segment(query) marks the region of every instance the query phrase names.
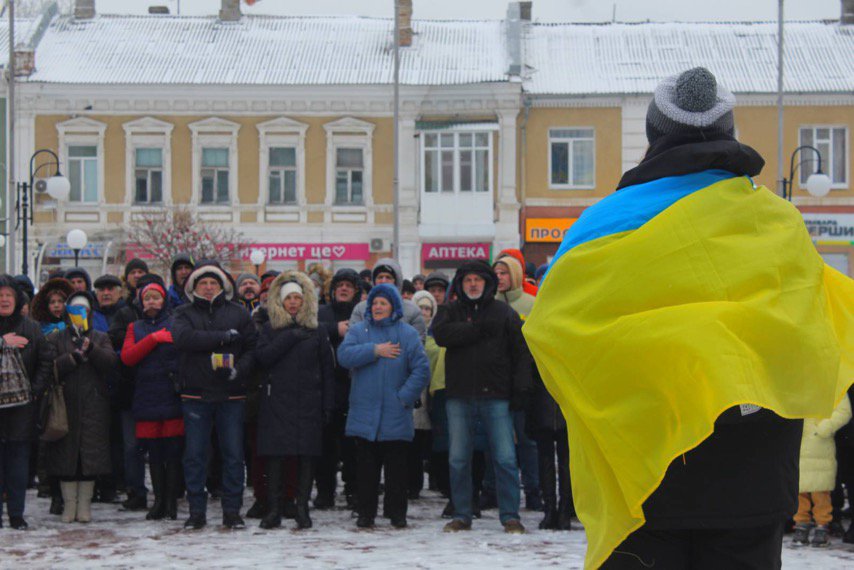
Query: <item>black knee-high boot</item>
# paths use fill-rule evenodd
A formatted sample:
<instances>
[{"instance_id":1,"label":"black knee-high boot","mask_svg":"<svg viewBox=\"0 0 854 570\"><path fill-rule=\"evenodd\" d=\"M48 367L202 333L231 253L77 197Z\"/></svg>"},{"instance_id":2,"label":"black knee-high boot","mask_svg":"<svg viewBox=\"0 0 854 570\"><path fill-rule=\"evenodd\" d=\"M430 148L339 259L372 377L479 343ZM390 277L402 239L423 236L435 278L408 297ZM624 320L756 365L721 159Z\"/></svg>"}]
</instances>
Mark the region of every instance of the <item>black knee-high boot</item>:
<instances>
[{"instance_id":1,"label":"black knee-high boot","mask_svg":"<svg viewBox=\"0 0 854 570\"><path fill-rule=\"evenodd\" d=\"M149 469L154 497L154 501L146 516L146 520L160 520L164 518L166 514L165 489L166 485L166 464L162 462L150 462Z\"/></svg>"},{"instance_id":2,"label":"black knee-high boot","mask_svg":"<svg viewBox=\"0 0 854 570\"><path fill-rule=\"evenodd\" d=\"M298 470L297 506L296 519L298 529L307 529L312 527L312 522L309 513L309 501L313 484L315 463L314 458L306 456L300 456Z\"/></svg>"},{"instance_id":3,"label":"black knee-high boot","mask_svg":"<svg viewBox=\"0 0 854 570\"><path fill-rule=\"evenodd\" d=\"M172 520L177 520L177 501L182 483L183 472L181 468L180 460L170 461L165 464L166 473L165 490L165 517Z\"/></svg>"},{"instance_id":4,"label":"black knee-high boot","mask_svg":"<svg viewBox=\"0 0 854 570\"><path fill-rule=\"evenodd\" d=\"M558 527L558 512L556 486L557 486L555 464L555 457L554 444L553 440L546 438L542 438L537 441L538 451L540 485L544 506L545 516L539 524L539 528L545 530L556 530Z\"/></svg>"},{"instance_id":5,"label":"black knee-high boot","mask_svg":"<svg viewBox=\"0 0 854 570\"><path fill-rule=\"evenodd\" d=\"M558 525L558 530L572 530L571 520L575 514L574 503L572 494L569 461L569 450L565 432L557 438L556 446L557 444L558 469L557 474L559 486Z\"/></svg>"},{"instance_id":6,"label":"black knee-high boot","mask_svg":"<svg viewBox=\"0 0 854 570\"><path fill-rule=\"evenodd\" d=\"M266 463L266 468L268 500L267 501L269 508L267 515L260 521L260 527L264 529L269 529L281 527L282 517L282 488L283 466L282 458L278 457L268 457Z\"/></svg>"}]
</instances>

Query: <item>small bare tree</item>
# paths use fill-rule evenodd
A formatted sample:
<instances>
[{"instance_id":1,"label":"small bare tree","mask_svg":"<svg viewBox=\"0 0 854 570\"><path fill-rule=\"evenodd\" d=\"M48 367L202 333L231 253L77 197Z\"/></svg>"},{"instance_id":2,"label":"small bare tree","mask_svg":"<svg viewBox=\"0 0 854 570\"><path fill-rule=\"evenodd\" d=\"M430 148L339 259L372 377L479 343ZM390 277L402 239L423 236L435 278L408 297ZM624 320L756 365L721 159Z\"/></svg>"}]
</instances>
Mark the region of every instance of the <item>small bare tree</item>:
<instances>
[{"instance_id":1,"label":"small bare tree","mask_svg":"<svg viewBox=\"0 0 854 570\"><path fill-rule=\"evenodd\" d=\"M233 260L239 259L240 252L246 250L251 244L242 233L232 228L217 225L200 219L196 213L186 207L179 206L173 209L146 214L126 227L126 250L140 257L150 258L159 271L165 273L170 267L172 257L179 253L189 253L195 260L210 259L219 261L224 267L228 267Z\"/></svg>"}]
</instances>

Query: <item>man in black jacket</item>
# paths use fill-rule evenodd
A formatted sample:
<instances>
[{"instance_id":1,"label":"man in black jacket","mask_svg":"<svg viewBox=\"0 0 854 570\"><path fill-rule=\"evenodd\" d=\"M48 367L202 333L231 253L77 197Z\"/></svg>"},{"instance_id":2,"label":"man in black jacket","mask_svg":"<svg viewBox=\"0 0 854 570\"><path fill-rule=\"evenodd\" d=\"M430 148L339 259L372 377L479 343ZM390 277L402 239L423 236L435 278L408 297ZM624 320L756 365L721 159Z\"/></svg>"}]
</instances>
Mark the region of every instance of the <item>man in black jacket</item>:
<instances>
[{"instance_id":1,"label":"man in black jacket","mask_svg":"<svg viewBox=\"0 0 854 570\"><path fill-rule=\"evenodd\" d=\"M222 488L223 526L232 529L243 528L245 524L239 514L244 487L244 426L246 383L253 369L253 353L258 335L249 314L243 307L233 302L234 286L231 277L218 263L208 261L199 263L187 280L185 290L191 302L176 309L172 332L175 347L178 351L185 427L185 446L184 467L190 515L185 528L200 529L206 525L207 494L205 490L209 447L212 431L215 424L222 458Z\"/></svg>"},{"instance_id":2,"label":"man in black jacket","mask_svg":"<svg viewBox=\"0 0 854 570\"><path fill-rule=\"evenodd\" d=\"M440 307L433 322L433 334L437 345L447 348L445 360L448 426L450 441L451 496L455 509L454 519L445 526L446 533L470 529L472 516L472 475L473 435L476 422L480 419L487 435L495 471L500 519L507 533L524 533L519 515L520 487L514 440L514 425L511 410L522 409L531 386L531 358L521 332L522 320L509 305L495 301L497 278L492 268L483 260L465 263L457 272L452 287L458 301Z\"/></svg>"},{"instance_id":3,"label":"man in black jacket","mask_svg":"<svg viewBox=\"0 0 854 570\"><path fill-rule=\"evenodd\" d=\"M337 479L337 465L340 457L342 463L342 476L345 486L344 490L348 505L352 507L355 494L355 451L352 440L343 436L349 400L350 382L350 372L336 363L335 376L335 410L333 416L324 429L323 454L317 467L317 495L314 502L315 509L333 508ZM343 341L349 327L349 320L354 308L359 301L358 296L360 277L354 270L346 268L338 270L332 279L330 287L332 303L320 306L318 316L319 324L327 330L332 346L336 350Z\"/></svg>"}]
</instances>

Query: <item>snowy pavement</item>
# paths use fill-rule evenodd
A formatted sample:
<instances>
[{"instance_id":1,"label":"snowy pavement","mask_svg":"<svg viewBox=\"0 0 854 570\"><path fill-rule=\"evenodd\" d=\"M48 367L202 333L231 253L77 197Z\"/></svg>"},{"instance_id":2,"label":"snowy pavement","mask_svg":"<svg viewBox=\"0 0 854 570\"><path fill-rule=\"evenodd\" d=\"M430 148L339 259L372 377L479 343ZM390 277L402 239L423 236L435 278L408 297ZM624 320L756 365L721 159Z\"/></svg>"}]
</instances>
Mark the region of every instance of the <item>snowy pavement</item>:
<instances>
[{"instance_id":1,"label":"snowy pavement","mask_svg":"<svg viewBox=\"0 0 854 570\"><path fill-rule=\"evenodd\" d=\"M580 569L583 565L586 538L582 530L563 532L536 530L540 514L522 511L522 519L530 533L512 537L503 533L494 510L486 512L484 518L476 521L471 532L448 534L440 532L445 521L438 517L445 503L436 493L427 492L424 499L410 503L409 529L395 531L382 518L374 531L363 531L355 529L355 521L347 510L313 511L314 528L307 531L292 531L293 521L285 521L282 529L267 531L259 529L257 520L248 520L246 530L229 532L220 529L221 512L218 504L210 502L208 514L209 527L198 533L181 530L187 503L179 502L179 521L144 521L144 513L120 512L118 505L94 504L92 524L63 524L58 517L47 514L48 499L36 499L35 491L28 494L27 513L31 530L24 532L0 529L0 568L192 568L230 568L252 566L259 568L337 568L360 569L399 568L403 565L408 569L443 568L543 568ZM837 539L828 551L784 549L784 568L834 570L854 568L854 545L844 545ZM246 505L252 504L248 493Z\"/></svg>"}]
</instances>

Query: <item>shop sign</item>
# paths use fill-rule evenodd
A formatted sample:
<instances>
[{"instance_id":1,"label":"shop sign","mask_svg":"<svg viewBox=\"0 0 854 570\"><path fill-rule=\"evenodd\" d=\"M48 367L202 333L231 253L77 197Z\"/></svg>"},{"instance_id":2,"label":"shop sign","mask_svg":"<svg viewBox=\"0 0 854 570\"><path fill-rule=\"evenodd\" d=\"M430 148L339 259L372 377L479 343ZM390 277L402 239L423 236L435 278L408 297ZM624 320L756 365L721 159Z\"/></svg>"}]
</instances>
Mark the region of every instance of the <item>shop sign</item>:
<instances>
[{"instance_id":1,"label":"shop sign","mask_svg":"<svg viewBox=\"0 0 854 570\"><path fill-rule=\"evenodd\" d=\"M249 260L252 251L259 250L264 251L267 261L276 260L366 260L370 258L370 248L368 243L338 243L322 244L300 243L260 243L247 246L240 251L240 259Z\"/></svg>"},{"instance_id":2,"label":"shop sign","mask_svg":"<svg viewBox=\"0 0 854 570\"><path fill-rule=\"evenodd\" d=\"M811 238L815 241L842 241L847 243L854 242L854 214L812 213L803 213L803 217Z\"/></svg>"},{"instance_id":3,"label":"shop sign","mask_svg":"<svg viewBox=\"0 0 854 570\"><path fill-rule=\"evenodd\" d=\"M45 257L52 258L63 258L72 259L75 257L74 250L68 246L66 242L60 242L45 252ZM79 259L102 259L104 251L104 243L88 243L85 248L79 250Z\"/></svg>"},{"instance_id":4,"label":"shop sign","mask_svg":"<svg viewBox=\"0 0 854 570\"><path fill-rule=\"evenodd\" d=\"M463 260L480 259L489 260L491 256L491 243L426 243L422 245L422 262L434 261Z\"/></svg>"},{"instance_id":5,"label":"shop sign","mask_svg":"<svg viewBox=\"0 0 854 570\"><path fill-rule=\"evenodd\" d=\"M525 225L525 243L558 243L562 242L566 233L578 218L526 218Z\"/></svg>"}]
</instances>

